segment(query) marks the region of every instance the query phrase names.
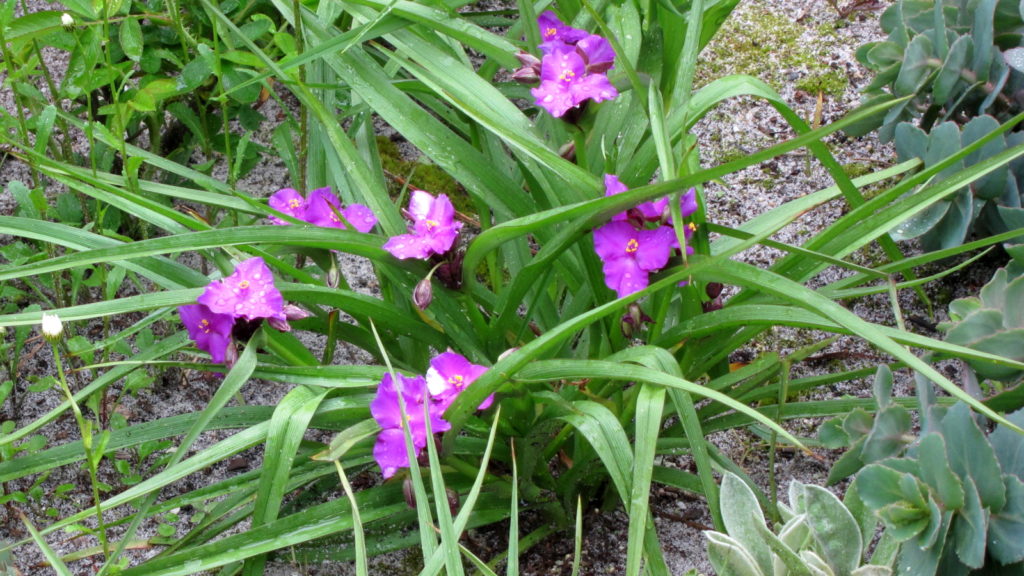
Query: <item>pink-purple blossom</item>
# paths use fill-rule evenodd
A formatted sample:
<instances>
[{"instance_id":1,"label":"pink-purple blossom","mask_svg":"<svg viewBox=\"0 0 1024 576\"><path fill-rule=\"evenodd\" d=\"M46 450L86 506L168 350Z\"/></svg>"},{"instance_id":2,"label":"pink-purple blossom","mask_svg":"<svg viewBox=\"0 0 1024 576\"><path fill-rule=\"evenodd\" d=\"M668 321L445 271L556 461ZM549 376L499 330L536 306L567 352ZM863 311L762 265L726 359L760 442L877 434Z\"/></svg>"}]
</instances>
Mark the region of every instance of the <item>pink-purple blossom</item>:
<instances>
[{"instance_id":1,"label":"pink-purple blossom","mask_svg":"<svg viewBox=\"0 0 1024 576\"><path fill-rule=\"evenodd\" d=\"M589 99L599 102L615 98L619 93L603 73L588 73L584 59L574 46L564 44L552 48L550 52L544 55L541 62L541 85L530 90L535 99L535 103L544 108L555 117L559 117Z\"/></svg>"},{"instance_id":2,"label":"pink-purple blossom","mask_svg":"<svg viewBox=\"0 0 1024 576\"><path fill-rule=\"evenodd\" d=\"M377 438L373 450L374 457L382 471L384 478L390 478L400 469L410 465L406 449L404 433L402 427L402 414L399 402L400 393L414 447L414 453L418 456L428 441L426 430L425 405L430 419L430 428L433 433L442 432L450 429L450 424L441 417L443 410L440 406L430 401L429 393L425 379L421 376L409 377L397 373L398 387L395 384L390 373L384 375L378 387L376 396L370 405L371 414L382 429Z\"/></svg>"},{"instance_id":3,"label":"pink-purple blossom","mask_svg":"<svg viewBox=\"0 0 1024 576\"><path fill-rule=\"evenodd\" d=\"M212 361L216 363L221 363L225 361L228 349L231 344L231 334L236 319L231 315L215 313L202 304L183 305L178 308L182 321L190 337L195 342L196 347L209 353Z\"/></svg>"},{"instance_id":4,"label":"pink-purple blossom","mask_svg":"<svg viewBox=\"0 0 1024 576\"><path fill-rule=\"evenodd\" d=\"M290 187L278 191L267 200L270 207L295 218L317 226L346 229L346 222L359 232L368 233L377 222L376 217L368 207L358 204L353 204L343 207L337 196L328 188L321 188L311 191L306 199L298 192ZM283 225L288 223L274 216L268 217L273 224Z\"/></svg>"},{"instance_id":5,"label":"pink-purple blossom","mask_svg":"<svg viewBox=\"0 0 1024 576\"><path fill-rule=\"evenodd\" d=\"M208 285L202 295L197 299L198 303L204 305L212 312L250 320L275 318L285 320L283 296L275 286L272 274L262 258L254 257L238 264L232 274Z\"/></svg>"},{"instance_id":6,"label":"pink-purple blossom","mask_svg":"<svg viewBox=\"0 0 1024 576\"><path fill-rule=\"evenodd\" d=\"M488 367L471 363L463 356L450 350L432 359L426 375L427 386L433 400L437 402L442 406L442 410L447 409L460 393L476 380L480 376L487 371ZM478 406L478 410L486 410L492 403L494 399L492 394Z\"/></svg>"},{"instance_id":7,"label":"pink-purple blossom","mask_svg":"<svg viewBox=\"0 0 1024 576\"><path fill-rule=\"evenodd\" d=\"M549 49L560 44L575 44L590 34L587 31L571 27L565 24L551 11L546 11L537 17L538 26L540 30L542 41L540 48L542 52L547 53Z\"/></svg>"},{"instance_id":8,"label":"pink-purple blossom","mask_svg":"<svg viewBox=\"0 0 1024 576\"><path fill-rule=\"evenodd\" d=\"M666 265L673 249L678 246L673 228L666 226L660 226L652 230L635 228L627 222L612 221L594 230L594 249L603 262L603 269L606 285L617 293L620 298L646 288L649 282L649 274L662 268Z\"/></svg>"},{"instance_id":9,"label":"pink-purple blossom","mask_svg":"<svg viewBox=\"0 0 1024 576\"><path fill-rule=\"evenodd\" d=\"M426 259L433 255L441 255L448 251L452 246L463 223L454 220L455 212L454 207L446 195L442 194L436 197L422 190L413 190L410 197L409 206L405 213L412 221L409 234L400 235L390 238L382 247L398 259Z\"/></svg>"},{"instance_id":10,"label":"pink-purple blossom","mask_svg":"<svg viewBox=\"0 0 1024 576\"><path fill-rule=\"evenodd\" d=\"M612 221L630 221L639 227L645 222L672 223L668 196L656 200L642 203L626 211L619 213L612 217ZM697 211L696 190L692 188L680 197L681 215L685 218ZM628 190L627 186L620 181L616 175L606 174L604 180L606 191L605 196L612 196Z\"/></svg>"}]
</instances>

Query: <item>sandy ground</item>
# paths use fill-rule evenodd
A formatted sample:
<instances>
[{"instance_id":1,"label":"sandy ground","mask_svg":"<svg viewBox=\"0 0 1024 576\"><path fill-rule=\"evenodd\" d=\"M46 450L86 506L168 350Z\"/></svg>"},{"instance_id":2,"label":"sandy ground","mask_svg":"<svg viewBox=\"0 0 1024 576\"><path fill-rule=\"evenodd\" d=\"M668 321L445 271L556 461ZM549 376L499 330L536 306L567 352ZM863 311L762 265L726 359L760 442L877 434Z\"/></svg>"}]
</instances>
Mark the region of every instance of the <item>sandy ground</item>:
<instances>
[{"instance_id":1,"label":"sandy ground","mask_svg":"<svg viewBox=\"0 0 1024 576\"><path fill-rule=\"evenodd\" d=\"M857 89L866 83L866 74L852 56L856 48L866 41L880 39L876 12L861 13L842 21L828 4L817 0L767 0L742 4L732 18L731 35L756 27L765 13L786 14L797 31L796 50L808 50L845 78L848 85L821 97L796 87L809 73L808 63L783 57L793 46L766 47L767 59L750 71L728 58L729 45L715 44L707 53L725 59L720 68L705 61L703 82L726 72L756 73L777 86L783 98L805 118L827 123L840 117L859 102ZM727 225L737 224L794 198L831 185L827 173L799 151L708 185L709 219ZM775 144L793 133L772 107L747 99L728 103L704 120L696 130L701 145L702 163L708 165ZM673 490L657 487L651 492L656 524L672 574L685 574L689 569L710 573L700 529L711 524L704 502ZM213 383L189 374L179 374L124 402L124 410L131 418L156 417L199 410L213 390ZM583 575L619 574L624 568L626 517L621 511L587 511L585 527ZM571 571L572 534L548 540L524 557L524 574L567 574ZM769 472L764 449L747 434L735 432L715 434L715 442L766 487ZM875 171L891 162L894 153L871 138L849 139L839 135L830 140L841 163L860 163ZM829 468L819 460L799 454L788 454L777 460L775 471L783 495L790 478L822 484ZM281 160L269 159L238 184L240 190L262 198L291 183ZM810 213L775 237L782 242L801 243L843 213L844 205L838 201ZM260 451L250 450L231 468L226 463L171 488L170 493L259 467ZM0 172L0 214L12 214L15 206L7 185L14 180L29 181L28 168L7 157ZM266 572L278 576L349 574L350 566L275 563ZM35 393L15 417L20 426L55 406L60 399L55 392ZM243 397L248 404L274 405L287 390L286 386L263 383L244 387ZM372 293L375 283L364 261L345 256L343 270L354 286ZM53 370L48 350L37 337L30 341L26 373L45 374ZM891 311L881 299L865 299L852 303L851 308L868 320L891 324ZM751 355L772 349L784 354L794 342L813 341L818 335L781 330ZM16 564L25 575L45 574L37 550L24 546L16 551ZM401 574L409 559L400 553L375 559L370 572ZM861 356L861 363L872 364L872 352L849 338L825 351ZM42 485L48 489L65 482L83 484L84 471L67 468L56 470ZM0 540L22 537L17 519L11 516L12 509L0 507ZM78 434L71 419L64 419L45 429L53 444ZM481 549L501 547L501 528L472 534L470 539ZM780 253L768 248L757 248L742 255L745 261L761 266L769 265ZM865 382L850 382L829 391L833 394L868 395ZM64 514L87 503L86 493L53 504ZM63 553L81 547L83 542L54 537L49 542ZM337 362L365 362L357 350L340 349ZM984 283L986 276L963 278L956 286L965 291ZM226 437L227 433L204 434L199 448ZM813 434L815 422L792 422L802 434ZM6 88L0 92L0 104L12 111L11 93ZM837 271L827 271L816 281L824 283L836 278ZM73 565L77 574L92 573L86 562ZM55 69L63 66L59 53L48 54ZM151 537L156 526L145 526L138 536ZM686 467L686 458L674 457L665 460ZM911 310L918 305L908 294L904 305ZM69 327L86 335L94 326ZM37 525L48 521L35 507ZM273 101L263 114L274 119ZM0 229L0 243L10 242ZM821 453L825 463L834 455ZM272 125L261 136L267 138Z\"/></svg>"}]
</instances>

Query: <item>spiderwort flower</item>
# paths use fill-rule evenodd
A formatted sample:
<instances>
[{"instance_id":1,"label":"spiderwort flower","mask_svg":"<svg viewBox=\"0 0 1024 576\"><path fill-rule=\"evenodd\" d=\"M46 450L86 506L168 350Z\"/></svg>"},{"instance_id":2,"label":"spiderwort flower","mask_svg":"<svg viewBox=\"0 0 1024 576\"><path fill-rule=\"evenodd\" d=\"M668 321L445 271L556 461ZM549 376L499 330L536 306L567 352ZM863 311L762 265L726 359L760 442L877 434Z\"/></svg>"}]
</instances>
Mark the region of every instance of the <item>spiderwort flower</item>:
<instances>
[{"instance_id":1,"label":"spiderwort flower","mask_svg":"<svg viewBox=\"0 0 1024 576\"><path fill-rule=\"evenodd\" d=\"M268 199L268 205L272 208L295 218L317 226L345 229L346 225L342 218L358 231L366 234L377 222L376 217L368 207L358 204L352 204L343 208L338 198L328 187L313 190L306 199L296 190L289 188L279 190ZM285 225L289 223L270 215L271 222L276 225Z\"/></svg>"},{"instance_id":2,"label":"spiderwort flower","mask_svg":"<svg viewBox=\"0 0 1024 576\"><path fill-rule=\"evenodd\" d=\"M212 361L216 363L221 363L225 361L228 349L231 345L231 337L235 319L232 315L212 312L205 305L199 304L179 306L178 309L189 336L196 343L196 347L209 353Z\"/></svg>"},{"instance_id":3,"label":"spiderwort flower","mask_svg":"<svg viewBox=\"0 0 1024 576\"><path fill-rule=\"evenodd\" d=\"M621 298L647 287L650 272L657 271L666 265L672 250L678 246L673 229L667 226L661 226L652 230L638 230L626 222L612 221L594 231L595 250L603 262L603 269L606 285Z\"/></svg>"},{"instance_id":4,"label":"spiderwort flower","mask_svg":"<svg viewBox=\"0 0 1024 576\"><path fill-rule=\"evenodd\" d=\"M239 264L231 275L211 283L196 301L205 306L212 312L251 320L264 318L285 319L283 308L283 297L274 285L273 275L261 257L254 257Z\"/></svg>"},{"instance_id":5,"label":"spiderwort flower","mask_svg":"<svg viewBox=\"0 0 1024 576\"><path fill-rule=\"evenodd\" d=\"M377 438L373 450L374 457L381 469L384 478L391 478L399 469L410 466L405 445L399 396L401 396L414 446L414 453L418 456L428 441L423 406L428 405L431 431L435 433L450 430L450 424L441 418L441 409L430 401L429 394L425 379L421 376L411 377L397 374L398 384L397 388L390 373L384 375L378 387L376 396L370 405L371 413L382 429Z\"/></svg>"},{"instance_id":6,"label":"spiderwort flower","mask_svg":"<svg viewBox=\"0 0 1024 576\"><path fill-rule=\"evenodd\" d=\"M535 99L535 103L544 108L555 117L559 117L589 99L599 102L614 98L619 94L603 73L587 73L585 60L573 46L563 44L554 48L542 58L541 85L530 90Z\"/></svg>"},{"instance_id":7,"label":"spiderwort flower","mask_svg":"<svg viewBox=\"0 0 1024 576\"><path fill-rule=\"evenodd\" d=\"M412 219L411 233L392 237L382 247L398 259L406 259L410 258L425 259L435 254L440 255L449 251L463 223L454 221L454 207L446 195L442 194L436 198L423 190L413 190L406 215Z\"/></svg>"},{"instance_id":8,"label":"spiderwort flower","mask_svg":"<svg viewBox=\"0 0 1024 576\"><path fill-rule=\"evenodd\" d=\"M568 44L573 45L589 35L589 33L583 30L571 27L565 24L551 11L546 11L537 17L537 21L541 34L542 41L540 48L542 52L547 53L552 49L560 44Z\"/></svg>"},{"instance_id":9,"label":"spiderwort flower","mask_svg":"<svg viewBox=\"0 0 1024 576\"><path fill-rule=\"evenodd\" d=\"M668 197L664 197L655 201L650 201L642 203L633 208L612 217L612 221L631 221L639 227L645 222L651 222L672 223ZM696 212L697 206L695 189L692 188L680 197L680 203L681 215L685 218ZM615 175L606 174L604 180L606 191L605 195L609 197L629 190ZM691 231L686 234L689 238Z\"/></svg>"},{"instance_id":10,"label":"spiderwort flower","mask_svg":"<svg viewBox=\"0 0 1024 576\"><path fill-rule=\"evenodd\" d=\"M447 409L460 393L489 369L485 366L472 364L463 356L450 350L432 359L426 375L427 386L432 398L441 405L442 411ZM478 410L486 410L493 402L494 398L492 394L478 406Z\"/></svg>"}]
</instances>

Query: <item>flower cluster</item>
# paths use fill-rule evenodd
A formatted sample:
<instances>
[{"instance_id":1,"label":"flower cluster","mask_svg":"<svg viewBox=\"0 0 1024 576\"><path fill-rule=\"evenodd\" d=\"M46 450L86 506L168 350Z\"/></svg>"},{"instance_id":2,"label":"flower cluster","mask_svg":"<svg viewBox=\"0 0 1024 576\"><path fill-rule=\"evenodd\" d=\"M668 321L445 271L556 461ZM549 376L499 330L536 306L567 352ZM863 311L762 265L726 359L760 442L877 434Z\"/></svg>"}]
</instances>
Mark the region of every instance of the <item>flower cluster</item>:
<instances>
[{"instance_id":1,"label":"flower cluster","mask_svg":"<svg viewBox=\"0 0 1024 576\"><path fill-rule=\"evenodd\" d=\"M519 57L524 66L513 75L518 81L533 82L539 79L541 84L531 90L537 105L544 108L555 117L560 117L589 99L598 102L615 98L619 94L606 75L607 71L613 68L615 53L607 39L566 25L548 10L537 18L543 41L539 47L543 55L542 60L523 52Z\"/></svg>"},{"instance_id":2,"label":"flower cluster","mask_svg":"<svg viewBox=\"0 0 1024 576\"><path fill-rule=\"evenodd\" d=\"M346 229L346 222L359 232L367 233L376 224L377 218L368 207L358 204L352 204L343 208L337 196L328 188L315 189L305 198L294 189L286 188L278 191L268 199L269 206L280 212L317 226ZM270 216L271 223L278 225L285 225L289 223L274 216Z\"/></svg>"},{"instance_id":3,"label":"flower cluster","mask_svg":"<svg viewBox=\"0 0 1024 576\"><path fill-rule=\"evenodd\" d=\"M673 230L668 197L652 202L646 202L614 216L610 222L594 230L595 250L602 261L606 285L621 298L647 287L650 273L655 272L666 266L673 250L679 249L679 243ZM681 216L686 217L694 213L697 208L695 191L691 188L680 200ZM613 175L605 175L606 196L623 192L628 189ZM692 227L685 227L685 236L688 240L692 233ZM686 245L687 254L692 254L692 247ZM657 223L656 227L648 228L647 223Z\"/></svg>"},{"instance_id":4,"label":"flower cluster","mask_svg":"<svg viewBox=\"0 0 1024 576\"><path fill-rule=\"evenodd\" d=\"M286 305L280 292L275 286L272 274L262 258L255 257L238 264L231 275L209 284L194 304L179 306L179 312L190 337L199 349L208 352L214 362L232 364L237 354L231 338L237 326L248 326L266 319L270 325L279 330L290 331L288 321L306 317L307 313L292 305Z\"/></svg>"},{"instance_id":5,"label":"flower cluster","mask_svg":"<svg viewBox=\"0 0 1024 576\"><path fill-rule=\"evenodd\" d=\"M392 237L382 247L398 259L426 259L433 255L442 255L451 248L463 223L454 221L455 211L453 205L446 195L442 194L436 198L423 190L413 190L410 197L408 210L404 211L406 216L411 219L410 233Z\"/></svg>"},{"instance_id":6,"label":"flower cluster","mask_svg":"<svg viewBox=\"0 0 1024 576\"><path fill-rule=\"evenodd\" d=\"M399 395L405 411L416 455L420 454L428 440L426 422L429 417L430 429L434 434L450 429L450 424L442 418L443 413L468 386L488 369L483 366L471 364L466 358L452 351L448 351L432 359L426 377L421 376L409 377L397 374L398 386L390 374L385 374L370 405L371 413L382 429L378 436L372 453L385 478L391 478L399 469L409 466L403 431ZM494 399L491 395L477 408L483 410L490 406Z\"/></svg>"}]
</instances>

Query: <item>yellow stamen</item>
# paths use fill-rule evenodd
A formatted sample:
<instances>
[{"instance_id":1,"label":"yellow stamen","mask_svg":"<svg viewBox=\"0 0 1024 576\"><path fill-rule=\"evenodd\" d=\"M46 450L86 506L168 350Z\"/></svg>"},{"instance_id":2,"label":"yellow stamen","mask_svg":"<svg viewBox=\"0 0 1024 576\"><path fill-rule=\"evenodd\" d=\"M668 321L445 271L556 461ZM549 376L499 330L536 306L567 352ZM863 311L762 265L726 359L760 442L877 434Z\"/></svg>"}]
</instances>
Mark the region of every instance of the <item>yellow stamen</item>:
<instances>
[{"instance_id":1,"label":"yellow stamen","mask_svg":"<svg viewBox=\"0 0 1024 576\"><path fill-rule=\"evenodd\" d=\"M447 379L447 383L456 386L462 384L464 378L460 375L455 375Z\"/></svg>"},{"instance_id":2,"label":"yellow stamen","mask_svg":"<svg viewBox=\"0 0 1024 576\"><path fill-rule=\"evenodd\" d=\"M428 219L427 219L425 221L426 227L427 225L428 230L432 230L433 228L438 226L440 224L436 221Z\"/></svg>"},{"instance_id":3,"label":"yellow stamen","mask_svg":"<svg viewBox=\"0 0 1024 576\"><path fill-rule=\"evenodd\" d=\"M289 202L289 207L295 209L295 208L299 208L302 204L302 202L298 199L291 199Z\"/></svg>"},{"instance_id":4,"label":"yellow stamen","mask_svg":"<svg viewBox=\"0 0 1024 576\"><path fill-rule=\"evenodd\" d=\"M238 283L238 287L241 289L247 289L250 285L249 281L247 280L243 280Z\"/></svg>"},{"instance_id":5,"label":"yellow stamen","mask_svg":"<svg viewBox=\"0 0 1024 576\"><path fill-rule=\"evenodd\" d=\"M630 239L627 243L625 250L628 253L635 253L639 247L639 242L635 239Z\"/></svg>"},{"instance_id":6,"label":"yellow stamen","mask_svg":"<svg viewBox=\"0 0 1024 576\"><path fill-rule=\"evenodd\" d=\"M552 37L557 33L556 29L552 27L545 30L544 35L547 37Z\"/></svg>"},{"instance_id":7,"label":"yellow stamen","mask_svg":"<svg viewBox=\"0 0 1024 576\"><path fill-rule=\"evenodd\" d=\"M209 333L210 331L210 327L209 323L207 319L201 319L199 326L200 329L205 333Z\"/></svg>"},{"instance_id":8,"label":"yellow stamen","mask_svg":"<svg viewBox=\"0 0 1024 576\"><path fill-rule=\"evenodd\" d=\"M691 231L695 231L697 230L697 226L696 224L691 222L691 223L688 224L688 226Z\"/></svg>"},{"instance_id":9,"label":"yellow stamen","mask_svg":"<svg viewBox=\"0 0 1024 576\"><path fill-rule=\"evenodd\" d=\"M559 79L563 81L569 82L576 76L574 72L570 70L565 70L560 74Z\"/></svg>"}]
</instances>

